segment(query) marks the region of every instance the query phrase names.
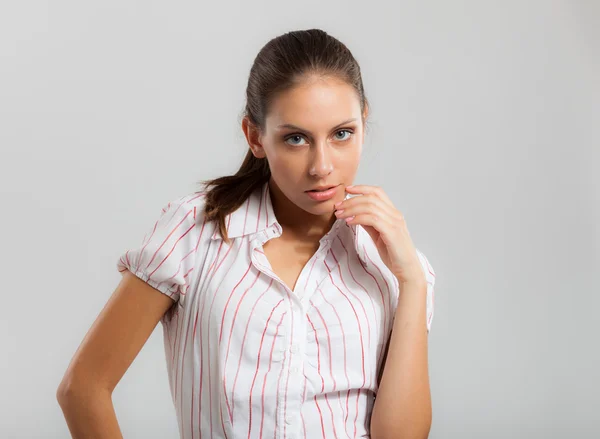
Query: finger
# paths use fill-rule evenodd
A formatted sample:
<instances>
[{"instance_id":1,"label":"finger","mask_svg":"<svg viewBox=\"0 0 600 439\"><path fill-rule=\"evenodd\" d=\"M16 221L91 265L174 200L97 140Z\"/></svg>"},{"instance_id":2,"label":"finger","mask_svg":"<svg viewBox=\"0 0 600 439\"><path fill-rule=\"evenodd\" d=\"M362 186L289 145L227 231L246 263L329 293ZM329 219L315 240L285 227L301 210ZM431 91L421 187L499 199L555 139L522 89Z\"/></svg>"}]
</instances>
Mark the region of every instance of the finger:
<instances>
[{"instance_id":1,"label":"finger","mask_svg":"<svg viewBox=\"0 0 600 439\"><path fill-rule=\"evenodd\" d=\"M386 235L390 229L391 225L390 222L382 218L376 214L370 213L362 213L350 217L345 221L349 224L355 225L357 224L362 225L371 226L378 231L381 235Z\"/></svg>"},{"instance_id":2,"label":"finger","mask_svg":"<svg viewBox=\"0 0 600 439\"><path fill-rule=\"evenodd\" d=\"M352 210L357 208L372 210L377 209L382 213L391 217L399 219L400 215L393 205L385 202L378 197L372 194L368 194L360 197L355 197L345 200L338 206L336 206L336 210L341 210L358 213L365 210Z\"/></svg>"},{"instance_id":3,"label":"finger","mask_svg":"<svg viewBox=\"0 0 600 439\"><path fill-rule=\"evenodd\" d=\"M380 223L384 223L391 224L395 222L394 217L390 216L387 212L378 207L373 207L369 205L362 204L340 211L336 211L335 215L338 218L348 220L353 217L364 215L369 215L374 217L374 220Z\"/></svg>"},{"instance_id":4,"label":"finger","mask_svg":"<svg viewBox=\"0 0 600 439\"><path fill-rule=\"evenodd\" d=\"M379 198L384 202L388 204L394 206L391 200L389 197L381 187L373 185L353 185L346 187L347 192L353 194L361 194L365 195L370 194L375 196Z\"/></svg>"},{"instance_id":5,"label":"finger","mask_svg":"<svg viewBox=\"0 0 600 439\"><path fill-rule=\"evenodd\" d=\"M345 218L356 215L369 213L377 215L383 218L389 216L387 212L379 205L372 202L365 202L361 203L356 203L345 205L347 206L342 205L335 213L338 218ZM379 200L378 203L382 203Z\"/></svg>"}]
</instances>

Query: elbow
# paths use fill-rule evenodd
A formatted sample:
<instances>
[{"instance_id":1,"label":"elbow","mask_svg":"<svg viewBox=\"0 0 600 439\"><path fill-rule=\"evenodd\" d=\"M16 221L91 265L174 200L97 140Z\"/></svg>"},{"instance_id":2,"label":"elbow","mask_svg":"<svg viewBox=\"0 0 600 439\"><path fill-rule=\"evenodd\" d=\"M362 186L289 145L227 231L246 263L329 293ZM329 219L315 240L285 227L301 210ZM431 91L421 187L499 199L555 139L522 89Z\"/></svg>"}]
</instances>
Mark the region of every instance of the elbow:
<instances>
[{"instance_id":1,"label":"elbow","mask_svg":"<svg viewBox=\"0 0 600 439\"><path fill-rule=\"evenodd\" d=\"M63 380L58 387L56 391L56 399L61 407L65 406L68 402L68 401L73 399L77 393L73 386L69 385L69 383Z\"/></svg>"},{"instance_id":2,"label":"elbow","mask_svg":"<svg viewBox=\"0 0 600 439\"><path fill-rule=\"evenodd\" d=\"M59 404L62 405L65 400L72 394L72 390L69 385L68 382L66 375L61 382L56 390L55 397Z\"/></svg>"},{"instance_id":3,"label":"elbow","mask_svg":"<svg viewBox=\"0 0 600 439\"><path fill-rule=\"evenodd\" d=\"M113 391L104 386L99 386L97 381L79 376L78 378L71 374L65 374L56 391L56 399L61 406L65 405L75 400L84 400L85 398L94 397L106 394L111 395Z\"/></svg>"}]
</instances>

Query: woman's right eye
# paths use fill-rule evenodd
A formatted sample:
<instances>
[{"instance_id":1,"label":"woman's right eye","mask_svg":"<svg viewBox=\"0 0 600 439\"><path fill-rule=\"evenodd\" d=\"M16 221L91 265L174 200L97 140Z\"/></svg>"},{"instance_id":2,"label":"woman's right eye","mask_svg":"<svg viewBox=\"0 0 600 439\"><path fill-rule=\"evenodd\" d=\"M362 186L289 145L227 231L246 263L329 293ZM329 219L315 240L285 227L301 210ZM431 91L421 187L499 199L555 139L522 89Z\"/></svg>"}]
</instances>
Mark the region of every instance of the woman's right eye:
<instances>
[{"instance_id":1,"label":"woman's right eye","mask_svg":"<svg viewBox=\"0 0 600 439\"><path fill-rule=\"evenodd\" d=\"M301 146L301 144L293 143L288 143L288 140L293 139L303 139L303 137L299 135L293 135L288 137L284 140L290 145L295 146Z\"/></svg>"}]
</instances>

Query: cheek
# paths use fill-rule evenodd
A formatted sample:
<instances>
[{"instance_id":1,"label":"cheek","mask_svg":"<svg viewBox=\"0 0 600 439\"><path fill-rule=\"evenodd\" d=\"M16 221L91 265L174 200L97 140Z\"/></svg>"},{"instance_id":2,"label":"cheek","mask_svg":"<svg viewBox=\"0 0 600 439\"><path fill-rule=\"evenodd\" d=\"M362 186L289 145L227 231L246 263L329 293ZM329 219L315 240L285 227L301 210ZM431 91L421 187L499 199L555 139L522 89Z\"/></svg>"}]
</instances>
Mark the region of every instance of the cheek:
<instances>
[{"instance_id":1,"label":"cheek","mask_svg":"<svg viewBox=\"0 0 600 439\"><path fill-rule=\"evenodd\" d=\"M339 167L348 168L354 168L358 166L361 156L362 147L358 146L342 150L340 150L336 157L336 161Z\"/></svg>"},{"instance_id":2,"label":"cheek","mask_svg":"<svg viewBox=\"0 0 600 439\"><path fill-rule=\"evenodd\" d=\"M303 169L305 162L305 158L300 154L287 153L283 152L284 153L276 153L271 155L269 163L273 171L275 168L277 173L282 174L293 172L298 170Z\"/></svg>"},{"instance_id":3,"label":"cheek","mask_svg":"<svg viewBox=\"0 0 600 439\"><path fill-rule=\"evenodd\" d=\"M287 154L276 146L271 144L264 144L264 149L266 154L266 158L272 170L273 171L280 168L289 166L291 162Z\"/></svg>"},{"instance_id":4,"label":"cheek","mask_svg":"<svg viewBox=\"0 0 600 439\"><path fill-rule=\"evenodd\" d=\"M269 162L271 173L274 179L282 189L284 188L296 186L298 180L301 180L304 172L303 161L298 159L290 159L287 155L283 154L278 156L270 157Z\"/></svg>"}]
</instances>

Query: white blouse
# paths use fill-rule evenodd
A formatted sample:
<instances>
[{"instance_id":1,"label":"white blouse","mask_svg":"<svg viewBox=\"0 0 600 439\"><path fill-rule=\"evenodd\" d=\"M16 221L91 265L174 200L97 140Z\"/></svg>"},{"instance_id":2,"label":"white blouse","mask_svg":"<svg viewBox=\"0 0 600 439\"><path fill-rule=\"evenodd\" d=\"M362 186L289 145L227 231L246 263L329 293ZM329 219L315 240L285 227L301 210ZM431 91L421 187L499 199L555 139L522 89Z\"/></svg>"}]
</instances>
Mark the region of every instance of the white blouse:
<instances>
[{"instance_id":1,"label":"white blouse","mask_svg":"<svg viewBox=\"0 0 600 439\"><path fill-rule=\"evenodd\" d=\"M262 247L265 242L282 234L282 228L274 214L267 182L250 196L240 208L225 218L231 246L223 242L216 223L205 221L203 213L205 192L194 192L167 204L157 221L138 247L126 251L116 263L120 272L128 270L175 301L161 320L170 388L178 421L180 438L344 438L369 437L370 416L377 389L377 378L398 300L399 282L382 261L370 236L360 225L349 225L339 218L321 240L319 248L302 270L293 291L274 273ZM428 334L433 316L435 274L426 257L417 249L427 280L426 317Z\"/></svg>"}]
</instances>

